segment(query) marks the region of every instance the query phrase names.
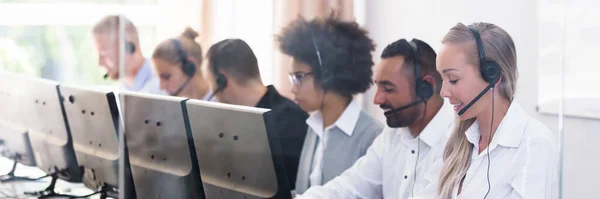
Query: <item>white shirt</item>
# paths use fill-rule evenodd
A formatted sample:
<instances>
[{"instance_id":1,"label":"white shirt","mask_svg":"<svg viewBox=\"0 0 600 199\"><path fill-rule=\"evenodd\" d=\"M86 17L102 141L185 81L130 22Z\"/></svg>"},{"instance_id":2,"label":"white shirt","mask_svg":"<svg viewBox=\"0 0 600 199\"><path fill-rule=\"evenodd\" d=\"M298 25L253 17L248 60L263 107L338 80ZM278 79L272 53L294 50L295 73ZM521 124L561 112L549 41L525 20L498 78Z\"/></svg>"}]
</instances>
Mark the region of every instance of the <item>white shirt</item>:
<instances>
[{"instance_id":1,"label":"white shirt","mask_svg":"<svg viewBox=\"0 0 600 199\"><path fill-rule=\"evenodd\" d=\"M352 100L340 116L335 123L329 126L323 132L323 118L322 113L318 111L312 114L306 121L307 125L315 132L318 137L318 143L313 157L312 166L311 172L309 176L310 186L322 185L322 163L323 152L326 146L328 136L327 135L332 129L336 127L349 136L352 136L355 127L357 122L360 115L360 109L357 104Z\"/></svg>"},{"instance_id":2,"label":"white shirt","mask_svg":"<svg viewBox=\"0 0 600 199\"><path fill-rule=\"evenodd\" d=\"M445 104L434 117L420 134L419 138L413 138L408 128L386 128L376 139L365 155L357 161L354 165L339 176L323 186L312 187L298 198L374 198L388 198L392 199L403 198L410 196L414 182L415 170L415 163L417 161L415 193L424 186L422 178L423 174L442 152L455 117L451 106Z\"/></svg>"},{"instance_id":3,"label":"white shirt","mask_svg":"<svg viewBox=\"0 0 600 199\"><path fill-rule=\"evenodd\" d=\"M555 185L558 173L558 151L551 132L545 125L529 116L516 102L512 102L505 116L499 126L489 146L490 161L489 176L492 187L486 199L503 198L520 199L518 198L536 199L551 198ZM473 148L470 165L463 183L461 194L457 197L458 185L453 190L452 198L483 198L488 190L487 172L488 164L488 154L486 148L479 154L479 141L481 136L479 125L476 121L465 133L468 141L472 144ZM435 171L426 177L437 183L428 185L423 194L429 196L421 198L433 198L437 192L437 184L443 160L441 158L436 161Z\"/></svg>"}]
</instances>

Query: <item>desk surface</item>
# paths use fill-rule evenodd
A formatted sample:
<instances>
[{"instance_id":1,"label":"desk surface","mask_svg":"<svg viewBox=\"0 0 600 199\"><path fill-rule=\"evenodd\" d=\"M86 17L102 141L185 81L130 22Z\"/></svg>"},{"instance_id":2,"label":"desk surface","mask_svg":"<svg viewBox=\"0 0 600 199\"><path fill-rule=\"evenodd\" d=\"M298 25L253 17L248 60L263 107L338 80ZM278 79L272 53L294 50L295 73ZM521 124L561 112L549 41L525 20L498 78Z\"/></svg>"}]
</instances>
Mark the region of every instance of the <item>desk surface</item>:
<instances>
[{"instance_id":1,"label":"desk surface","mask_svg":"<svg viewBox=\"0 0 600 199\"><path fill-rule=\"evenodd\" d=\"M46 178L38 181L19 181L4 183L0 183L0 198L16 198L21 199L38 198L25 195L24 192L30 192L43 190L50 184L50 178ZM82 184L70 183L62 180L58 180L56 186L56 192L72 195L84 195L94 193ZM37 177L46 175L43 171L36 167L31 167L20 164L18 164L15 173L18 176ZM9 172L12 167L13 161L4 157L0 157L0 175L4 175ZM89 198L99 198L99 196L97 195Z\"/></svg>"}]
</instances>

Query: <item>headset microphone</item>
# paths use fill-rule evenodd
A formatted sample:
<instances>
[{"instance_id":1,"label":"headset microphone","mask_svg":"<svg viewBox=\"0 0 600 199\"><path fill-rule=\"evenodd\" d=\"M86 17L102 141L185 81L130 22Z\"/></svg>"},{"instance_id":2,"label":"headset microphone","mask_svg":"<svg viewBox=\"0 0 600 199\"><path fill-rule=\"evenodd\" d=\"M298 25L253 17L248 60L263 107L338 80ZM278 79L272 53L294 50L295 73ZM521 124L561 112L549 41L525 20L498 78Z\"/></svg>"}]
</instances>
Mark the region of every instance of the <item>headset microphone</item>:
<instances>
[{"instance_id":1,"label":"headset microphone","mask_svg":"<svg viewBox=\"0 0 600 199\"><path fill-rule=\"evenodd\" d=\"M178 96L191 80L193 78L187 78L187 80L172 94L170 95L174 96Z\"/></svg>"},{"instance_id":2,"label":"headset microphone","mask_svg":"<svg viewBox=\"0 0 600 199\"><path fill-rule=\"evenodd\" d=\"M475 103L489 90L492 89L496 82L497 81L492 81L494 82L491 82L471 101L463 108L458 112L458 114L459 116L463 114Z\"/></svg>"},{"instance_id":3,"label":"headset microphone","mask_svg":"<svg viewBox=\"0 0 600 199\"><path fill-rule=\"evenodd\" d=\"M106 73L105 75L104 73L103 79L107 79L108 77L108 73Z\"/></svg>"},{"instance_id":4,"label":"headset microphone","mask_svg":"<svg viewBox=\"0 0 600 199\"><path fill-rule=\"evenodd\" d=\"M411 103L407 105L397 108L392 109L385 112L384 113L385 117L390 116L409 108L420 104L421 103L425 102L425 100L418 100L416 101Z\"/></svg>"},{"instance_id":5,"label":"headset microphone","mask_svg":"<svg viewBox=\"0 0 600 199\"><path fill-rule=\"evenodd\" d=\"M222 88L219 89L218 89L213 93L212 93L206 101L211 101L214 96L218 93L222 91Z\"/></svg>"},{"instance_id":6,"label":"headset microphone","mask_svg":"<svg viewBox=\"0 0 600 199\"><path fill-rule=\"evenodd\" d=\"M219 72L215 80L216 84L216 88L214 92L211 94L207 100L207 101L211 101L214 96L220 92L222 92L228 85L228 80L226 76L222 73ZM215 69L216 72L216 66L213 66Z\"/></svg>"},{"instance_id":7,"label":"headset microphone","mask_svg":"<svg viewBox=\"0 0 600 199\"><path fill-rule=\"evenodd\" d=\"M206 101L211 101L212 99L216 94L216 92L214 93L212 93Z\"/></svg>"},{"instance_id":8,"label":"headset microphone","mask_svg":"<svg viewBox=\"0 0 600 199\"><path fill-rule=\"evenodd\" d=\"M181 43L178 39L169 39L169 41L173 43L177 55L180 63L181 63L182 71L187 77L186 81L172 94L170 95L174 96L178 96L189 83L192 79L195 74L196 70L196 65L192 62L188 60L188 56L184 50ZM133 48L136 45L132 45Z\"/></svg>"},{"instance_id":9,"label":"headset microphone","mask_svg":"<svg viewBox=\"0 0 600 199\"><path fill-rule=\"evenodd\" d=\"M483 43L479 32L474 25L469 25L468 28L472 33L476 42L478 53L480 69L481 76L483 80L489 83L487 87L481 92L470 102L462 109L459 111L458 115L461 115L476 102L489 90L493 91L492 92L492 113L490 125L490 135L488 138L488 147L486 147L487 152L486 156L488 161L487 170L487 179L488 189L484 197L486 199L491 189L491 184L490 180L489 171L491 163L489 151L489 144L491 143L492 135L492 130L494 119L494 85L499 81L501 74L500 66L496 62L492 60L486 60L485 55Z\"/></svg>"},{"instance_id":10,"label":"headset microphone","mask_svg":"<svg viewBox=\"0 0 600 199\"><path fill-rule=\"evenodd\" d=\"M500 78L501 71L499 65L495 61L491 60L486 60L485 55L484 49L479 32L473 25L469 25L468 28L472 33L475 39L478 52L480 71L482 77L485 81L489 83L487 87L480 92L476 97L463 108L458 113L459 116L463 114L489 90L493 88L493 87L497 82Z\"/></svg>"},{"instance_id":11,"label":"headset microphone","mask_svg":"<svg viewBox=\"0 0 600 199\"><path fill-rule=\"evenodd\" d=\"M409 42L403 39L411 48L413 52L412 56L413 58L414 73L415 83L415 90L418 100L404 106L397 108L384 112L384 116L391 116L399 112L409 108L420 104L421 103L426 103L428 99L433 96L434 90L432 84L424 80L421 75L420 57L419 50L417 42L421 42L414 39Z\"/></svg>"}]
</instances>

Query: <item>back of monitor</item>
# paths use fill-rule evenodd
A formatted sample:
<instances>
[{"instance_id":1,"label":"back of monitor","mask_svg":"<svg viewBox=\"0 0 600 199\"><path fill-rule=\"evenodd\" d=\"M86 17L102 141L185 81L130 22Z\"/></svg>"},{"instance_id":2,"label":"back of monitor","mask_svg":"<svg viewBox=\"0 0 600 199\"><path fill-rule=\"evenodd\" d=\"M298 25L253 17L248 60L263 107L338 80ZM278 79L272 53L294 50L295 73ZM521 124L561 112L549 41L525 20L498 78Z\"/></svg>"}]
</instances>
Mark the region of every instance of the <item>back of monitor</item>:
<instances>
[{"instance_id":1,"label":"back of monitor","mask_svg":"<svg viewBox=\"0 0 600 199\"><path fill-rule=\"evenodd\" d=\"M270 135L267 130L267 126L264 119L269 110L256 108L222 104L197 100L189 100L186 104L187 113L190 121L203 182L207 198L291 198L281 156L275 155L280 148L277 135Z\"/></svg>"},{"instance_id":2,"label":"back of monitor","mask_svg":"<svg viewBox=\"0 0 600 199\"><path fill-rule=\"evenodd\" d=\"M21 104L29 109L24 116L27 120L26 125L29 130L30 139L33 147L35 161L39 168L48 173L58 172L58 177L64 180L72 182L81 182L81 171L77 162L73 147L68 125L66 120L58 86L58 82L40 79L28 78L24 78L18 81L22 84L24 91Z\"/></svg>"},{"instance_id":3,"label":"back of monitor","mask_svg":"<svg viewBox=\"0 0 600 199\"><path fill-rule=\"evenodd\" d=\"M0 140L2 140L3 146L0 146L0 155L16 160L21 163L25 165L32 166L36 166L35 161L33 157L33 152L30 140L26 129L7 123L3 121L0 121Z\"/></svg>"},{"instance_id":4,"label":"back of monitor","mask_svg":"<svg viewBox=\"0 0 600 199\"><path fill-rule=\"evenodd\" d=\"M61 85L60 90L65 99L64 103L65 111L69 124L73 141L73 145L79 165L83 167L84 171L84 183L89 189L98 190L104 186L108 186L116 189L119 185L118 177L119 173L119 145L117 131L119 123L119 114L114 93L99 91L78 87L65 85ZM126 198L135 198L132 179L126 155L125 173L125 190L119 190L125 192Z\"/></svg>"},{"instance_id":5,"label":"back of monitor","mask_svg":"<svg viewBox=\"0 0 600 199\"><path fill-rule=\"evenodd\" d=\"M30 166L36 166L30 141L27 129L23 126L24 122L22 115L23 112L26 112L26 107L21 106L21 94L20 83L14 82L19 78L15 75L3 72L0 72L0 103L2 107L2 111L0 111L0 139L4 145L1 148L0 155L16 160L21 163Z\"/></svg>"},{"instance_id":6,"label":"back of monitor","mask_svg":"<svg viewBox=\"0 0 600 199\"><path fill-rule=\"evenodd\" d=\"M131 166L137 198L204 198L204 194L199 173L195 154L190 152L193 148L191 139L186 128L184 116L182 108L183 98L169 97L131 93L123 93L122 109L124 115L125 135L128 146Z\"/></svg>"}]
</instances>

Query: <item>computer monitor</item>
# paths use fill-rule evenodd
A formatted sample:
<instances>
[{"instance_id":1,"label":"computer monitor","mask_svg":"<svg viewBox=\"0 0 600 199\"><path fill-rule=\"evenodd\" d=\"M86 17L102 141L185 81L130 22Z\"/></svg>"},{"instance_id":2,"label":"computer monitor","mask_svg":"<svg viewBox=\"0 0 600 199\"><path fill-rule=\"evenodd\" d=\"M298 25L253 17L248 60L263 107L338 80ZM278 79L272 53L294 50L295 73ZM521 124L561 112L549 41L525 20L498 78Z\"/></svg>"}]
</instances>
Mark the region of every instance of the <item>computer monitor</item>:
<instances>
[{"instance_id":1,"label":"computer monitor","mask_svg":"<svg viewBox=\"0 0 600 199\"><path fill-rule=\"evenodd\" d=\"M27 131L26 129L17 126L13 124L7 123L4 121L0 121L0 155L8 158L14 160L11 171L6 174L0 176L0 182L6 182L16 180L36 180L36 178L32 178L17 176L15 174L18 162L29 166L35 166L35 162L33 158L33 152Z\"/></svg>"},{"instance_id":2,"label":"computer monitor","mask_svg":"<svg viewBox=\"0 0 600 199\"><path fill-rule=\"evenodd\" d=\"M242 199L253 198L281 198L290 199L291 195L283 161L283 157L277 134L271 130L274 126L271 119L270 110L258 108L224 104L197 100L188 100L186 104L186 109L191 125L191 129L194 141L205 192L207 198L238 198Z\"/></svg>"},{"instance_id":3,"label":"computer monitor","mask_svg":"<svg viewBox=\"0 0 600 199\"><path fill-rule=\"evenodd\" d=\"M128 147L131 167L137 198L204 198L204 193L198 168L193 142L189 130L186 126L187 121L182 108L185 98L141 94L127 92L122 94L121 109L124 116L125 134Z\"/></svg>"},{"instance_id":4,"label":"computer monitor","mask_svg":"<svg viewBox=\"0 0 600 199\"><path fill-rule=\"evenodd\" d=\"M0 103L2 107L2 111L0 111L0 155L15 160L12 171L7 175L14 177L14 170L16 167L17 162L25 165L32 166L36 165L33 156L33 152L29 138L28 132L24 125L23 117L21 117L21 113L27 110L19 103L21 102L20 97L22 90L18 81L17 76L4 72L0 72Z\"/></svg>"},{"instance_id":5,"label":"computer monitor","mask_svg":"<svg viewBox=\"0 0 600 199\"><path fill-rule=\"evenodd\" d=\"M21 77L20 83L23 90L21 101L21 106L28 109L23 115L26 120L25 125L27 126L35 160L37 167L41 169L45 172L69 182L81 182L82 176L73 148L68 122L65 117L64 110L58 86L58 82L36 78L31 78Z\"/></svg>"},{"instance_id":6,"label":"computer monitor","mask_svg":"<svg viewBox=\"0 0 600 199\"><path fill-rule=\"evenodd\" d=\"M83 181L87 188L97 191L103 191L107 196L118 197L119 191L123 191L126 199L135 198L135 192L127 155L121 156L119 153L119 146L117 130L119 129L120 121L119 113L114 92L107 92L69 85L63 85L59 87L63 97L65 98L64 105L66 116L68 120L76 157L79 164L83 170ZM124 190L119 190L119 158L125 158L125 178Z\"/></svg>"},{"instance_id":7,"label":"computer monitor","mask_svg":"<svg viewBox=\"0 0 600 199\"><path fill-rule=\"evenodd\" d=\"M13 159L22 164L29 166L35 166L35 161L33 158L33 153L27 130L21 127L16 126L16 125L0 121L0 142L1 140L0 149L1 147L0 155L1 155L10 159Z\"/></svg>"}]
</instances>

